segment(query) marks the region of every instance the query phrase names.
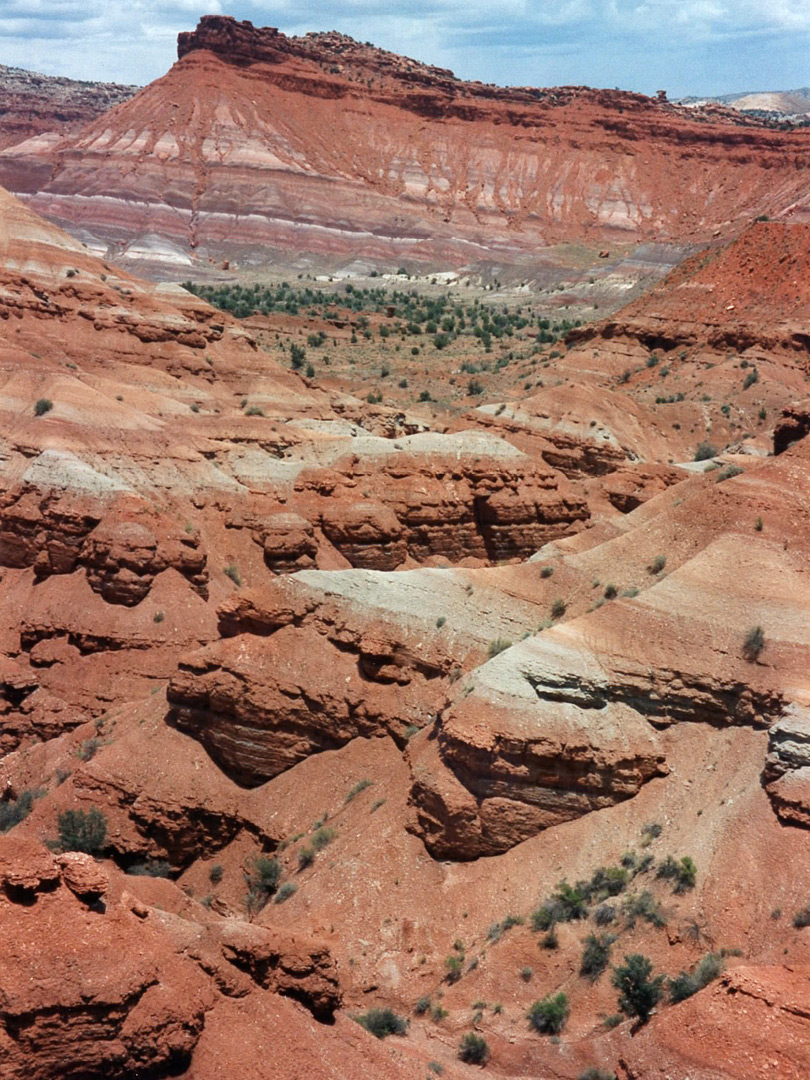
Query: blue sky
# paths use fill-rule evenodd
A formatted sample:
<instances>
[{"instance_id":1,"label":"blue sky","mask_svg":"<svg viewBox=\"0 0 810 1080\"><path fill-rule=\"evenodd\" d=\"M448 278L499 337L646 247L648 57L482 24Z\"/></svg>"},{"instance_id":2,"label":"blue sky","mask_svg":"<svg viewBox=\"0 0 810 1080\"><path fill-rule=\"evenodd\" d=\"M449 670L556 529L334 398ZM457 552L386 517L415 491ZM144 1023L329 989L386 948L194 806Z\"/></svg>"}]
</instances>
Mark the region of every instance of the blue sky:
<instances>
[{"instance_id":1,"label":"blue sky","mask_svg":"<svg viewBox=\"0 0 810 1080\"><path fill-rule=\"evenodd\" d=\"M208 4L185 0L0 0L0 63L83 79L146 83L166 72L174 60L177 32L193 28L202 13L221 13L279 28L289 35L333 28L391 50L452 69L459 77L501 84L547 86L573 83L638 90L649 94L665 87L671 97L800 87L810 84L810 0L491 0L478 4L465 0L294 0L209 0Z\"/></svg>"}]
</instances>

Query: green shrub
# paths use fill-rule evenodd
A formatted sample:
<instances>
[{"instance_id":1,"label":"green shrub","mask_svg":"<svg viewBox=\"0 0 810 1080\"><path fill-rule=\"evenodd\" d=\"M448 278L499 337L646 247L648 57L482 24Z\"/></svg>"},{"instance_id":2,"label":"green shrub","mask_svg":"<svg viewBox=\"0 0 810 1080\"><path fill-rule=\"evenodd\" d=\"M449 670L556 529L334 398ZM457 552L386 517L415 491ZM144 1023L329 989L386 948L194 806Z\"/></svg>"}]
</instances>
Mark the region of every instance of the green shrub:
<instances>
[{"instance_id":1,"label":"green shrub","mask_svg":"<svg viewBox=\"0 0 810 1080\"><path fill-rule=\"evenodd\" d=\"M614 599L618 594L618 590L616 586L612 584L608 584L605 588L603 594L605 599L610 600Z\"/></svg>"},{"instance_id":2,"label":"green shrub","mask_svg":"<svg viewBox=\"0 0 810 1080\"><path fill-rule=\"evenodd\" d=\"M756 661L763 649L765 644L765 638L763 629L759 624L749 629L743 642L742 653L745 660L749 662Z\"/></svg>"},{"instance_id":3,"label":"green shrub","mask_svg":"<svg viewBox=\"0 0 810 1080\"><path fill-rule=\"evenodd\" d=\"M473 1032L467 1032L462 1038L458 1050L458 1056L463 1062L468 1063L484 1065L489 1059L490 1054L487 1042L483 1037Z\"/></svg>"},{"instance_id":4,"label":"green shrub","mask_svg":"<svg viewBox=\"0 0 810 1080\"><path fill-rule=\"evenodd\" d=\"M37 793L30 789L25 789L16 799L0 802L0 833L6 833L25 819L31 811Z\"/></svg>"},{"instance_id":5,"label":"green shrub","mask_svg":"<svg viewBox=\"0 0 810 1080\"><path fill-rule=\"evenodd\" d=\"M259 406L255 405L251 405L244 410L244 415L249 416L265 416L264 412Z\"/></svg>"},{"instance_id":6,"label":"green shrub","mask_svg":"<svg viewBox=\"0 0 810 1080\"><path fill-rule=\"evenodd\" d=\"M525 920L521 917L510 914L504 917L504 919L498 922L491 924L487 933L487 940L494 943L500 940L504 933L516 925L522 925Z\"/></svg>"},{"instance_id":7,"label":"green shrub","mask_svg":"<svg viewBox=\"0 0 810 1080\"><path fill-rule=\"evenodd\" d=\"M552 924L541 939L539 945L546 950L556 950L559 946L559 940L555 924Z\"/></svg>"},{"instance_id":8,"label":"green shrub","mask_svg":"<svg viewBox=\"0 0 810 1080\"><path fill-rule=\"evenodd\" d=\"M52 410L53 406L53 402L49 399L45 398L40 398L35 402L34 409L34 414L38 417L43 415Z\"/></svg>"},{"instance_id":9,"label":"green shrub","mask_svg":"<svg viewBox=\"0 0 810 1080\"><path fill-rule=\"evenodd\" d=\"M528 966L524 966L520 972L520 976L523 981L527 982L531 981L534 973L532 967Z\"/></svg>"},{"instance_id":10,"label":"green shrub","mask_svg":"<svg viewBox=\"0 0 810 1080\"><path fill-rule=\"evenodd\" d=\"M334 838L336 834L335 830L330 827L321 827L316 830L311 839L311 843L315 851L319 852L325 848Z\"/></svg>"},{"instance_id":11,"label":"green shrub","mask_svg":"<svg viewBox=\"0 0 810 1080\"><path fill-rule=\"evenodd\" d=\"M487 653L488 657L492 658L511 647L512 641L504 638L497 638L489 642Z\"/></svg>"},{"instance_id":12,"label":"green shrub","mask_svg":"<svg viewBox=\"0 0 810 1080\"><path fill-rule=\"evenodd\" d=\"M807 905L795 914L793 920L793 926L798 929L810 926L810 905Z\"/></svg>"},{"instance_id":13,"label":"green shrub","mask_svg":"<svg viewBox=\"0 0 810 1080\"><path fill-rule=\"evenodd\" d=\"M609 934L596 935L590 934L585 939L580 968L580 974L594 983L607 967L610 956L611 947L616 939L615 935Z\"/></svg>"},{"instance_id":14,"label":"green shrub","mask_svg":"<svg viewBox=\"0 0 810 1080\"><path fill-rule=\"evenodd\" d=\"M618 867L599 867L593 874L591 880L587 884L577 883L577 887L586 898L601 900L611 896L617 896L626 889L629 879L629 872L626 867L620 866Z\"/></svg>"},{"instance_id":15,"label":"green shrub","mask_svg":"<svg viewBox=\"0 0 810 1080\"><path fill-rule=\"evenodd\" d=\"M304 847L298 850L297 858L299 869L300 871L310 866L314 862L315 852L312 847Z\"/></svg>"},{"instance_id":16,"label":"green shrub","mask_svg":"<svg viewBox=\"0 0 810 1080\"><path fill-rule=\"evenodd\" d=\"M718 452L717 448L710 443L704 441L699 443L696 449L694 457L694 461L698 462L702 461L706 461L716 456Z\"/></svg>"},{"instance_id":17,"label":"green shrub","mask_svg":"<svg viewBox=\"0 0 810 1080\"><path fill-rule=\"evenodd\" d=\"M759 381L758 371L755 367L752 371L747 374L743 384L743 390L745 390Z\"/></svg>"},{"instance_id":18,"label":"green shrub","mask_svg":"<svg viewBox=\"0 0 810 1080\"><path fill-rule=\"evenodd\" d=\"M589 1067L579 1075L578 1080L617 1080L615 1072L595 1067Z\"/></svg>"},{"instance_id":19,"label":"green shrub","mask_svg":"<svg viewBox=\"0 0 810 1080\"><path fill-rule=\"evenodd\" d=\"M357 1022L378 1039L382 1039L390 1035L405 1035L407 1030L407 1021L398 1015L390 1008L374 1008L355 1018Z\"/></svg>"},{"instance_id":20,"label":"green shrub","mask_svg":"<svg viewBox=\"0 0 810 1080\"><path fill-rule=\"evenodd\" d=\"M58 815L59 847L66 852L75 851L96 855L103 850L107 833L107 824L105 815L95 807L91 807L89 811L79 810L66 810Z\"/></svg>"},{"instance_id":21,"label":"green shrub","mask_svg":"<svg viewBox=\"0 0 810 1080\"><path fill-rule=\"evenodd\" d=\"M374 783L369 778L364 778L357 782L346 795L345 802L347 804L353 800L356 796L369 787Z\"/></svg>"},{"instance_id":22,"label":"green shrub","mask_svg":"<svg viewBox=\"0 0 810 1080\"><path fill-rule=\"evenodd\" d=\"M293 882L287 882L280 886L274 898L274 904L280 904L284 902L297 892L298 888Z\"/></svg>"},{"instance_id":23,"label":"green shrub","mask_svg":"<svg viewBox=\"0 0 810 1080\"><path fill-rule=\"evenodd\" d=\"M645 890L641 893L627 897L622 908L627 920L627 924L630 929L634 926L637 917L642 918L657 928L661 928L666 925L666 921L657 902L649 891Z\"/></svg>"},{"instance_id":24,"label":"green shrub","mask_svg":"<svg viewBox=\"0 0 810 1080\"><path fill-rule=\"evenodd\" d=\"M451 954L445 958L446 978L451 983L455 983L460 979L463 972L463 955Z\"/></svg>"},{"instance_id":25,"label":"green shrub","mask_svg":"<svg viewBox=\"0 0 810 1080\"><path fill-rule=\"evenodd\" d=\"M557 922L564 922L578 920L586 918L588 913L586 898L579 884L571 887L566 881L561 881L553 895L545 900L531 915L531 927L537 931L547 931Z\"/></svg>"},{"instance_id":26,"label":"green shrub","mask_svg":"<svg viewBox=\"0 0 810 1080\"><path fill-rule=\"evenodd\" d=\"M291 364L294 370L299 370L303 367L306 356L306 351L304 347L295 343L293 343L290 350L291 356Z\"/></svg>"},{"instance_id":27,"label":"green shrub","mask_svg":"<svg viewBox=\"0 0 810 1080\"><path fill-rule=\"evenodd\" d=\"M656 877L674 881L674 893L681 894L693 888L695 884L697 871L693 860L688 856L683 857L680 861L676 860L670 855L660 864L656 872Z\"/></svg>"},{"instance_id":28,"label":"green shrub","mask_svg":"<svg viewBox=\"0 0 810 1080\"><path fill-rule=\"evenodd\" d=\"M209 872L209 879L212 884L218 884L222 881L224 873L224 869L222 865L218 863L211 865Z\"/></svg>"},{"instance_id":29,"label":"green shrub","mask_svg":"<svg viewBox=\"0 0 810 1080\"><path fill-rule=\"evenodd\" d=\"M612 979L614 987L619 991L618 1006L621 1012L631 1017L637 1017L645 1024L651 1012L662 996L663 974L652 977L652 963L649 958L640 954L625 955L625 963L614 969Z\"/></svg>"},{"instance_id":30,"label":"green shrub","mask_svg":"<svg viewBox=\"0 0 810 1080\"><path fill-rule=\"evenodd\" d=\"M691 974L681 971L679 975L669 981L669 990L671 1001L676 1003L686 999L709 984L721 974L723 967L723 959L721 955L716 953L708 953L701 960Z\"/></svg>"},{"instance_id":31,"label":"green shrub","mask_svg":"<svg viewBox=\"0 0 810 1080\"><path fill-rule=\"evenodd\" d=\"M616 909L612 905L604 903L595 909L594 914L594 920L598 926L603 926L611 924L616 919Z\"/></svg>"},{"instance_id":32,"label":"green shrub","mask_svg":"<svg viewBox=\"0 0 810 1080\"><path fill-rule=\"evenodd\" d=\"M733 463L728 465L717 473L716 482L719 483L730 478L740 475L745 471L742 468Z\"/></svg>"},{"instance_id":33,"label":"green shrub","mask_svg":"<svg viewBox=\"0 0 810 1080\"><path fill-rule=\"evenodd\" d=\"M242 583L242 578L237 566L234 564L230 564L224 568L223 573L228 577L239 587Z\"/></svg>"},{"instance_id":34,"label":"green shrub","mask_svg":"<svg viewBox=\"0 0 810 1080\"><path fill-rule=\"evenodd\" d=\"M532 1029L542 1034L556 1035L564 1028L570 1011L567 996L564 992L560 992L555 995L550 995L541 1001L534 1002L528 1011L526 1016Z\"/></svg>"},{"instance_id":35,"label":"green shrub","mask_svg":"<svg viewBox=\"0 0 810 1080\"><path fill-rule=\"evenodd\" d=\"M164 860L144 860L132 864L125 872L131 876L145 876L159 878L171 878L171 868L168 862Z\"/></svg>"},{"instance_id":36,"label":"green shrub","mask_svg":"<svg viewBox=\"0 0 810 1080\"><path fill-rule=\"evenodd\" d=\"M101 740L97 738L90 738L82 742L76 750L76 754L79 759L86 762L91 760L95 755L101 745Z\"/></svg>"},{"instance_id":37,"label":"green shrub","mask_svg":"<svg viewBox=\"0 0 810 1080\"><path fill-rule=\"evenodd\" d=\"M546 579L552 576L554 572L554 567L546 565L542 568L540 572L540 577Z\"/></svg>"},{"instance_id":38,"label":"green shrub","mask_svg":"<svg viewBox=\"0 0 810 1080\"><path fill-rule=\"evenodd\" d=\"M416 1002L413 1010L416 1015L424 1015L430 1009L431 1003L431 998L427 995L423 995Z\"/></svg>"},{"instance_id":39,"label":"green shrub","mask_svg":"<svg viewBox=\"0 0 810 1080\"><path fill-rule=\"evenodd\" d=\"M666 565L666 556L660 554L655 556L647 570L653 575L658 574L663 570Z\"/></svg>"},{"instance_id":40,"label":"green shrub","mask_svg":"<svg viewBox=\"0 0 810 1080\"><path fill-rule=\"evenodd\" d=\"M551 615L552 619L559 619L565 614L567 607L565 601L560 598L556 598L551 607Z\"/></svg>"}]
</instances>

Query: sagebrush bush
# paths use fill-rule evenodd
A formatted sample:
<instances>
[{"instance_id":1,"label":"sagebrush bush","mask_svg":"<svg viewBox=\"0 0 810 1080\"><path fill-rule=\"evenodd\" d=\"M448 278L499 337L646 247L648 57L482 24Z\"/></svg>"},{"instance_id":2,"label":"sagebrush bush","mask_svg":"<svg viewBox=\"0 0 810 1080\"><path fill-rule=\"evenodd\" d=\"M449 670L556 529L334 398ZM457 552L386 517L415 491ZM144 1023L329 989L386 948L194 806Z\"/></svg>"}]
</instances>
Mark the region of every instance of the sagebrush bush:
<instances>
[{"instance_id":1,"label":"sagebrush bush","mask_svg":"<svg viewBox=\"0 0 810 1080\"><path fill-rule=\"evenodd\" d=\"M464 1063L485 1064L489 1059L490 1054L488 1044L484 1038L474 1032L467 1032L462 1038L458 1050L458 1056Z\"/></svg>"},{"instance_id":2,"label":"sagebrush bush","mask_svg":"<svg viewBox=\"0 0 810 1080\"><path fill-rule=\"evenodd\" d=\"M223 573L228 577L239 587L242 583L242 579L238 567L234 564L230 564L223 569Z\"/></svg>"},{"instance_id":3,"label":"sagebrush bush","mask_svg":"<svg viewBox=\"0 0 810 1080\"><path fill-rule=\"evenodd\" d=\"M63 852L77 851L96 856L103 850L107 833L107 823L105 815L95 807L91 807L89 811L79 810L66 810L58 815L59 846Z\"/></svg>"},{"instance_id":4,"label":"sagebrush bush","mask_svg":"<svg viewBox=\"0 0 810 1080\"><path fill-rule=\"evenodd\" d=\"M407 1031L407 1021L401 1017L389 1008L373 1008L355 1018L357 1022L378 1039L382 1039L390 1035L405 1035Z\"/></svg>"},{"instance_id":5,"label":"sagebrush bush","mask_svg":"<svg viewBox=\"0 0 810 1080\"><path fill-rule=\"evenodd\" d=\"M697 870L693 861L688 855L676 860L670 855L657 867L656 874L657 878L670 880L674 882L673 890L676 894L681 894L693 888L695 884Z\"/></svg>"},{"instance_id":6,"label":"sagebrush bush","mask_svg":"<svg viewBox=\"0 0 810 1080\"><path fill-rule=\"evenodd\" d=\"M609 934L594 935L590 934L585 938L580 968L580 974L594 983L606 969L610 956L611 947L616 939L615 935Z\"/></svg>"},{"instance_id":7,"label":"sagebrush bush","mask_svg":"<svg viewBox=\"0 0 810 1080\"><path fill-rule=\"evenodd\" d=\"M678 976L670 980L668 985L671 1001L676 1003L684 1000L705 987L722 973L723 967L723 957L717 953L708 953L700 961L692 973L680 972Z\"/></svg>"},{"instance_id":8,"label":"sagebrush bush","mask_svg":"<svg viewBox=\"0 0 810 1080\"><path fill-rule=\"evenodd\" d=\"M0 802L0 833L6 833L26 818L31 811L36 794L33 790L25 789L16 799Z\"/></svg>"},{"instance_id":9,"label":"sagebrush bush","mask_svg":"<svg viewBox=\"0 0 810 1080\"><path fill-rule=\"evenodd\" d=\"M43 415L52 410L53 406L53 402L49 399L45 398L39 398L34 405L34 414L38 417Z\"/></svg>"},{"instance_id":10,"label":"sagebrush bush","mask_svg":"<svg viewBox=\"0 0 810 1080\"><path fill-rule=\"evenodd\" d=\"M526 1014L527 1018L532 1029L542 1034L558 1034L563 1029L570 1013L567 995L563 991L554 995L550 995L541 1001L534 1002Z\"/></svg>"},{"instance_id":11,"label":"sagebrush bush","mask_svg":"<svg viewBox=\"0 0 810 1080\"><path fill-rule=\"evenodd\" d=\"M489 658L493 658L499 654L512 646L511 640L499 637L489 642L487 653Z\"/></svg>"}]
</instances>

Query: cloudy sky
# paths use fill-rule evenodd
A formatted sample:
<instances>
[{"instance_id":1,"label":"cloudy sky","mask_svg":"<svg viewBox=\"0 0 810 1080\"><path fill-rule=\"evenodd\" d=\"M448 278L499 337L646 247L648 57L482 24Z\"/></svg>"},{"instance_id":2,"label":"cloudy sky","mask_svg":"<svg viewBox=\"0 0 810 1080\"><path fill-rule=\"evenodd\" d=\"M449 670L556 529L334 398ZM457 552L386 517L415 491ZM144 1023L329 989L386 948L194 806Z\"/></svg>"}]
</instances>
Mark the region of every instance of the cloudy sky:
<instances>
[{"instance_id":1,"label":"cloudy sky","mask_svg":"<svg viewBox=\"0 0 810 1080\"><path fill-rule=\"evenodd\" d=\"M582 84L631 89L649 93L664 87L671 97L801 87L810 84L810 0L486 0L482 4L464 0L243 0L125 0L0 0L0 63L76 78L144 84L164 73L175 59L176 33L193 28L200 14L221 13L279 28L289 34L336 29L379 46L454 70L461 77L508 85Z\"/></svg>"}]
</instances>

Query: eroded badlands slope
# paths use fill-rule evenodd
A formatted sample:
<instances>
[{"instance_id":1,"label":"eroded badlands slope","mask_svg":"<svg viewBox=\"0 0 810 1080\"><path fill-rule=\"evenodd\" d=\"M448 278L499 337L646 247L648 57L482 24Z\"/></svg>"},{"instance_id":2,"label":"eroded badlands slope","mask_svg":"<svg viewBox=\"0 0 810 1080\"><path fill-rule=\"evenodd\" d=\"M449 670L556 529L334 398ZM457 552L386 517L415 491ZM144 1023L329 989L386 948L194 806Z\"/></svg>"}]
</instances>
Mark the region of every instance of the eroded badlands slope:
<instances>
[{"instance_id":1,"label":"eroded badlands slope","mask_svg":"<svg viewBox=\"0 0 810 1080\"><path fill-rule=\"evenodd\" d=\"M541 245L570 240L598 245L611 241L699 242L734 230L759 213L801 216L807 195L805 168L810 155L807 132L774 132L717 108L703 114L630 93L581 89L505 89L459 81L449 72L364 46L338 34L317 34L298 39L221 16L205 16L195 31L179 35L178 61L168 74L72 136L8 147L0 155L0 183L28 197L34 208L113 255L181 268L226 260L258 265L307 253L319 259L362 259L457 266L486 262L527 263Z\"/></svg>"},{"instance_id":2,"label":"eroded badlands slope","mask_svg":"<svg viewBox=\"0 0 810 1080\"><path fill-rule=\"evenodd\" d=\"M627 384L600 370L589 338L559 357L560 384L498 413L492 403L444 435L416 416L320 389L275 363L236 322L181 290L145 284L118 272L4 194L2 199L0 549L1 821L20 821L0 839L0 1075L42 1078L151 1076L378 1077L471 1076L458 1045L472 1031L487 1039L490 1075L574 1078L597 1066L618 1076L713 1080L766 1075L791 1080L807 1071L809 942L801 913L810 898L810 716L807 560L810 409L798 399L776 431L777 456L766 456L775 405L735 470L676 467L694 433L644 433L654 408L635 383L659 377L639 334L613 338L640 360ZM646 1026L619 1014L609 969L636 952L673 980L711 954L715 980L679 1004L666 991ZM65 812L102 815L97 861L69 850ZM532 1003L563 992L571 1011L556 1039L529 1026ZM409 1021L406 1034L378 1042L351 1018L385 1005ZM772 400L804 385L797 359L780 345L770 351ZM605 971L584 963L589 935L606 951ZM699 343L688 370L706 365ZM790 235L798 259L805 230Z\"/></svg>"}]
</instances>

